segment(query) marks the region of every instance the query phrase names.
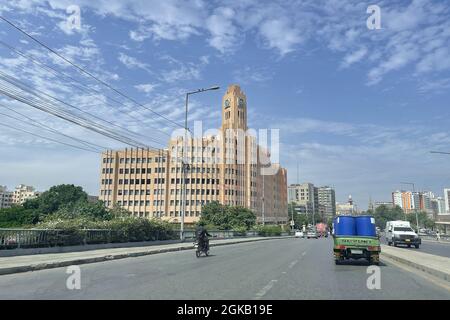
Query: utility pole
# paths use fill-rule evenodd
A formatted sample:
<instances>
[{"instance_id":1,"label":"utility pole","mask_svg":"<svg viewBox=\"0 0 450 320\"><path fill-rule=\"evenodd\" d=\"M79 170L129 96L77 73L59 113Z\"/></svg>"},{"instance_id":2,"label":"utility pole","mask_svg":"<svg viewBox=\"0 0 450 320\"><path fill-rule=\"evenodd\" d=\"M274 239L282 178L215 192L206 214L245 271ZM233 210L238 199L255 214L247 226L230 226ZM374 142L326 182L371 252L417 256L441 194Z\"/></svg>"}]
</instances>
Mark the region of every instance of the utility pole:
<instances>
[{"instance_id":1,"label":"utility pole","mask_svg":"<svg viewBox=\"0 0 450 320\"><path fill-rule=\"evenodd\" d=\"M189 130L188 125L188 109L189 95L203 92L213 90L217 90L221 87L217 86L215 86L208 88L204 89L200 89L186 93L185 98L185 113L184 134L184 138L182 152L182 209L181 218L180 235L180 239L183 243L184 239L184 220L186 212L186 186L187 172L189 169L189 162L187 148L187 134Z\"/></svg>"},{"instance_id":2,"label":"utility pole","mask_svg":"<svg viewBox=\"0 0 450 320\"><path fill-rule=\"evenodd\" d=\"M263 175L263 182L262 187L263 191L262 200L262 224L265 225L265 199L264 195L265 191L264 193L265 186L264 181L265 175Z\"/></svg>"}]
</instances>

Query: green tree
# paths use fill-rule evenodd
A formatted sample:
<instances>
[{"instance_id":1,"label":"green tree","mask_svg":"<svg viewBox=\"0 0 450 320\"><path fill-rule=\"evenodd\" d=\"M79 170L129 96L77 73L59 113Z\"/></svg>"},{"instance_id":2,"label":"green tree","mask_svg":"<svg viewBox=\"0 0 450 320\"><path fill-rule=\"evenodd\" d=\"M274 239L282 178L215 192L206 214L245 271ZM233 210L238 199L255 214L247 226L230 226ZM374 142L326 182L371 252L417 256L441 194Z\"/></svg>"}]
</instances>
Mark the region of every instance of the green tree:
<instances>
[{"instance_id":1,"label":"green tree","mask_svg":"<svg viewBox=\"0 0 450 320\"><path fill-rule=\"evenodd\" d=\"M79 201L74 204L64 205L59 208L54 214L47 216L50 218L72 219L79 218L85 218L89 220L95 221L104 220L110 220L114 217L108 209L107 209L102 201L92 202Z\"/></svg>"},{"instance_id":2,"label":"green tree","mask_svg":"<svg viewBox=\"0 0 450 320\"><path fill-rule=\"evenodd\" d=\"M242 231L243 229L248 230L255 225L256 221L256 217L254 213L250 210L246 208L238 206L234 207L229 206L225 206L216 201L214 201L202 207L202 214L200 219L199 224L208 225L212 225L216 226L219 230L228 230L233 229Z\"/></svg>"},{"instance_id":3,"label":"green tree","mask_svg":"<svg viewBox=\"0 0 450 320\"><path fill-rule=\"evenodd\" d=\"M366 213L374 216L376 225L377 226L381 229L384 229L387 221L399 220L403 220L405 219L405 215L402 209L398 206L396 206L393 208L383 205L381 205L374 210L376 211L368 210Z\"/></svg>"},{"instance_id":4,"label":"green tree","mask_svg":"<svg viewBox=\"0 0 450 320\"><path fill-rule=\"evenodd\" d=\"M49 190L44 192L36 198L28 200L22 205L26 209L32 209L36 211L43 216L54 213L61 207L69 207L74 205L80 202L87 202L87 193L83 191L82 187L71 185L65 184L61 184L63 185L53 186Z\"/></svg>"},{"instance_id":5,"label":"green tree","mask_svg":"<svg viewBox=\"0 0 450 320\"><path fill-rule=\"evenodd\" d=\"M433 220L429 218L427 213L423 211L418 211L417 214L418 219L419 223L419 228L425 227L426 228L434 228L435 224ZM407 219L410 223L413 228L415 229L417 228L416 213L412 212L407 215Z\"/></svg>"},{"instance_id":6,"label":"green tree","mask_svg":"<svg viewBox=\"0 0 450 320\"><path fill-rule=\"evenodd\" d=\"M14 206L10 208L0 209L0 228L17 228L25 226L30 225L36 224L39 220L39 215L35 211L30 209L26 209L22 206Z\"/></svg>"}]
</instances>

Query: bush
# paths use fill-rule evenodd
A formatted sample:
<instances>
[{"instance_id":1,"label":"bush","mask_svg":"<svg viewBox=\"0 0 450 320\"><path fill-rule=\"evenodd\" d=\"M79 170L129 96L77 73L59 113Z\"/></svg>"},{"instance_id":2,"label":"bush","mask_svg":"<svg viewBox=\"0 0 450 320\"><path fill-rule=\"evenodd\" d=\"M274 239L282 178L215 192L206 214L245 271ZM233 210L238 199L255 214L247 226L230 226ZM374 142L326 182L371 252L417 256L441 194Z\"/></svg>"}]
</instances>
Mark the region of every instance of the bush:
<instances>
[{"instance_id":1,"label":"bush","mask_svg":"<svg viewBox=\"0 0 450 320\"><path fill-rule=\"evenodd\" d=\"M118 243L123 242L151 241L156 240L164 240L177 239L178 235L177 231L173 230L169 223L157 220L151 220L133 217L126 217L103 221L93 221L85 217L70 219L64 219L52 217L48 217L48 220L37 225L39 229L59 230L57 237L59 239L52 239L52 243L60 245L73 245L85 243L86 233L83 229L89 229L110 230L110 233L105 233L95 236L91 236L87 239L87 243L112 242Z\"/></svg>"},{"instance_id":2,"label":"bush","mask_svg":"<svg viewBox=\"0 0 450 320\"><path fill-rule=\"evenodd\" d=\"M282 231L281 227L277 225L261 225L257 226L256 230L260 236L280 236Z\"/></svg>"}]
</instances>

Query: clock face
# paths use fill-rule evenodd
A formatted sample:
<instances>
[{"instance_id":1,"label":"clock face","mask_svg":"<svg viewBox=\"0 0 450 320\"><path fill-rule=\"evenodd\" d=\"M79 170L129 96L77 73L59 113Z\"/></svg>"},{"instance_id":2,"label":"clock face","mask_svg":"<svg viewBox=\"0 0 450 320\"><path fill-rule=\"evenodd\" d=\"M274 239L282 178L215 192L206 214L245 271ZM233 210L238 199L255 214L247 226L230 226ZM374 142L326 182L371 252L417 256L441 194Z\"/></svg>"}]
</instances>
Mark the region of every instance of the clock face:
<instances>
[{"instance_id":1,"label":"clock face","mask_svg":"<svg viewBox=\"0 0 450 320\"><path fill-rule=\"evenodd\" d=\"M225 108L231 107L230 106L230 102L227 98L227 100L225 100Z\"/></svg>"},{"instance_id":2,"label":"clock face","mask_svg":"<svg viewBox=\"0 0 450 320\"><path fill-rule=\"evenodd\" d=\"M244 99L240 98L239 101L238 106L241 108L243 108L245 104Z\"/></svg>"}]
</instances>

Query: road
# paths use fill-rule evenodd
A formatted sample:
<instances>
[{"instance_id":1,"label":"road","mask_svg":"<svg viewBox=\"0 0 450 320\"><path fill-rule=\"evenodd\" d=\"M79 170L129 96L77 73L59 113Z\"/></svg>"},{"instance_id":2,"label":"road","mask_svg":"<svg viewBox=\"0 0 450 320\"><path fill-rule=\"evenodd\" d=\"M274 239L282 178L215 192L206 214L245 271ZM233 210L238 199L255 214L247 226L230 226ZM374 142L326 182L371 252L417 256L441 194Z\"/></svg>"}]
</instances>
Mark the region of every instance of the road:
<instances>
[{"instance_id":1,"label":"road","mask_svg":"<svg viewBox=\"0 0 450 320\"><path fill-rule=\"evenodd\" d=\"M443 242L439 243L435 241L431 241L429 240L423 239L421 245L419 249L415 249L414 247L409 248L406 246L398 246L398 248L402 248L405 250L410 250L422 252L440 256L449 257L450 259L450 242ZM383 244L387 244L386 240L385 242L385 237L382 236L380 239Z\"/></svg>"},{"instance_id":2,"label":"road","mask_svg":"<svg viewBox=\"0 0 450 320\"><path fill-rule=\"evenodd\" d=\"M216 247L212 247L210 257L195 258L194 251L183 251L145 256L92 264L81 265L81 290L67 290L66 285L66 268L51 269L33 272L0 276L0 299L195 299L441 299L450 299L449 291L421 277L390 264L381 264L381 290L369 290L366 285L367 279L367 264L363 263L355 264L335 265L331 257L332 239L302 239L290 238Z\"/></svg>"}]
</instances>

